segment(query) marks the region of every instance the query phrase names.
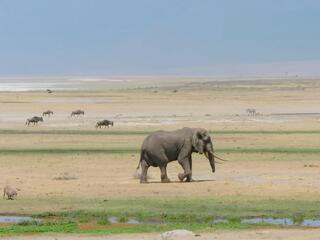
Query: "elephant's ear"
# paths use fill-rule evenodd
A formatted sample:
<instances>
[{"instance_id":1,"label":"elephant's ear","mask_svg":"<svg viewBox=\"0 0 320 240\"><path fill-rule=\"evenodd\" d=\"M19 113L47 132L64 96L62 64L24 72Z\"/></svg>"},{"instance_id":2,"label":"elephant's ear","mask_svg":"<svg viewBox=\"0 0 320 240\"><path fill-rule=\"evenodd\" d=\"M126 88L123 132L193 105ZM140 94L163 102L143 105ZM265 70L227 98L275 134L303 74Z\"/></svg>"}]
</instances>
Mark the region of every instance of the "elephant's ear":
<instances>
[{"instance_id":1,"label":"elephant's ear","mask_svg":"<svg viewBox=\"0 0 320 240\"><path fill-rule=\"evenodd\" d=\"M204 137L205 137L205 133L202 131L195 131L192 137L192 144L195 150L200 153L202 154L204 150L203 136Z\"/></svg>"}]
</instances>

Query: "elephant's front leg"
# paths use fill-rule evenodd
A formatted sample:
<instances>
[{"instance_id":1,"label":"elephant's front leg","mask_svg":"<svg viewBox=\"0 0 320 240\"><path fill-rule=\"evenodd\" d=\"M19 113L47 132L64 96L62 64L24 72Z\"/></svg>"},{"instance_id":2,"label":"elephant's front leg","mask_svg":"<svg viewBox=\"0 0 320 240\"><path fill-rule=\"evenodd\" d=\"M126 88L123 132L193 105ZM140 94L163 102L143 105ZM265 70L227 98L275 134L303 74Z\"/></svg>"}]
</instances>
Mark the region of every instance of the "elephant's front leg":
<instances>
[{"instance_id":1,"label":"elephant's front leg","mask_svg":"<svg viewBox=\"0 0 320 240\"><path fill-rule=\"evenodd\" d=\"M182 181L183 181L186 177L188 182L188 178L190 181L192 177L192 173L190 165L189 158L184 158L186 159L178 160L178 161L180 165L181 165L184 170L184 173L179 173L178 176L179 180Z\"/></svg>"},{"instance_id":2,"label":"elephant's front leg","mask_svg":"<svg viewBox=\"0 0 320 240\"><path fill-rule=\"evenodd\" d=\"M191 172L189 176L187 176L186 181L187 182L192 182L193 181L192 174L192 157L190 156L189 160L190 172Z\"/></svg>"}]
</instances>

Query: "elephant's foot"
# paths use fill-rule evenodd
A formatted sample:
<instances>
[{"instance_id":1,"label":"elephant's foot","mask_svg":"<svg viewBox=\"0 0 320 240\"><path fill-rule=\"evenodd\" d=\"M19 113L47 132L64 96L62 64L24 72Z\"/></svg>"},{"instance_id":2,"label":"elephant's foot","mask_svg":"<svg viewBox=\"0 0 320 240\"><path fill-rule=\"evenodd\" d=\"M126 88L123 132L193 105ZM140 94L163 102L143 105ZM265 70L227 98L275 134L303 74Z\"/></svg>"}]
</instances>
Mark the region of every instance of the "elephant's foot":
<instances>
[{"instance_id":1,"label":"elephant's foot","mask_svg":"<svg viewBox=\"0 0 320 240\"><path fill-rule=\"evenodd\" d=\"M170 183L171 182L169 178L165 178L160 180L162 181L160 182L165 183Z\"/></svg>"},{"instance_id":2,"label":"elephant's foot","mask_svg":"<svg viewBox=\"0 0 320 240\"><path fill-rule=\"evenodd\" d=\"M192 178L188 178L187 177L186 182L193 182L196 181Z\"/></svg>"},{"instance_id":3,"label":"elephant's foot","mask_svg":"<svg viewBox=\"0 0 320 240\"><path fill-rule=\"evenodd\" d=\"M178 177L181 182L184 180L185 176L185 174L184 173L180 173L179 172Z\"/></svg>"},{"instance_id":4,"label":"elephant's foot","mask_svg":"<svg viewBox=\"0 0 320 240\"><path fill-rule=\"evenodd\" d=\"M147 184L149 182L145 179L141 179L140 182L142 184Z\"/></svg>"}]
</instances>

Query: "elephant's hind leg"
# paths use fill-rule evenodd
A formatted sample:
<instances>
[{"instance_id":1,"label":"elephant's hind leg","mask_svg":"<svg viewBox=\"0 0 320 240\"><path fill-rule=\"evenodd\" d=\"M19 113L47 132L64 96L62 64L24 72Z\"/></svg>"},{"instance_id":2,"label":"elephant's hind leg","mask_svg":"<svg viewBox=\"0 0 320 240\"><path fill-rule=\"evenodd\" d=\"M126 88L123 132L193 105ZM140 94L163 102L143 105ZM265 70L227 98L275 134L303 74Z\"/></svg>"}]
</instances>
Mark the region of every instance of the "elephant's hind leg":
<instances>
[{"instance_id":1,"label":"elephant's hind leg","mask_svg":"<svg viewBox=\"0 0 320 240\"><path fill-rule=\"evenodd\" d=\"M140 183L145 183L149 182L147 180L147 173L149 166L145 160L142 160L141 163L142 172L140 178Z\"/></svg>"},{"instance_id":2,"label":"elephant's hind leg","mask_svg":"<svg viewBox=\"0 0 320 240\"><path fill-rule=\"evenodd\" d=\"M170 181L170 180L167 175L167 173L166 166L162 166L161 168L160 166L161 174L161 182L164 183L169 183Z\"/></svg>"},{"instance_id":3,"label":"elephant's hind leg","mask_svg":"<svg viewBox=\"0 0 320 240\"><path fill-rule=\"evenodd\" d=\"M167 163L169 162L164 150L162 148L161 153L161 154L158 158L158 160L157 165L159 166L161 173L161 181L162 183L166 183L170 182L170 180L167 175Z\"/></svg>"}]
</instances>

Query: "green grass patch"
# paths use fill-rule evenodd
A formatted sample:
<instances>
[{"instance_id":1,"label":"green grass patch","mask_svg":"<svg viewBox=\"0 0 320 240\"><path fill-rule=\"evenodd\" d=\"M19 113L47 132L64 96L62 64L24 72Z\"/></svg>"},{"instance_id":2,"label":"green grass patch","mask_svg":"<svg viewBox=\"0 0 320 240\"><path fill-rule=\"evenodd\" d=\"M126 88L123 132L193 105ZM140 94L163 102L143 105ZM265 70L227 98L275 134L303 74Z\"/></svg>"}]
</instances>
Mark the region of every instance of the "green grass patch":
<instances>
[{"instance_id":1,"label":"green grass patch","mask_svg":"<svg viewBox=\"0 0 320 240\"><path fill-rule=\"evenodd\" d=\"M33 155L60 154L69 154L73 155L86 154L133 154L140 153L140 149L138 148L123 148L101 149L85 149L65 148L57 149L51 148L53 149L48 149L42 148L44 149L0 149L0 154L5 155L22 155L29 154Z\"/></svg>"},{"instance_id":2,"label":"green grass patch","mask_svg":"<svg viewBox=\"0 0 320 240\"><path fill-rule=\"evenodd\" d=\"M196 223L192 224L188 223L151 225L122 225L112 226L108 225L105 229L99 227L90 229L82 229L81 224L69 223L44 223L46 224L22 225L17 224L10 226L4 227L0 227L0 236L7 236L27 234L55 233L92 234L102 235L111 234L119 234L142 233L159 233L176 229L187 229L191 231L198 232L209 232L217 230L236 230L253 229L254 226L246 224L237 223L223 224L219 224L215 225L211 224L198 224Z\"/></svg>"},{"instance_id":3,"label":"green grass patch","mask_svg":"<svg viewBox=\"0 0 320 240\"><path fill-rule=\"evenodd\" d=\"M86 130L40 130L28 129L24 130L20 129L21 130L9 129L0 129L0 135L23 135L27 134L42 135L147 135L155 131L147 130L114 130L110 129ZM210 130L210 133L214 135L242 135L251 134L255 135L259 134L280 135L286 135L291 134L289 135L297 134L295 135L304 134L320 134L320 130L272 130L265 131L263 130Z\"/></svg>"},{"instance_id":4,"label":"green grass patch","mask_svg":"<svg viewBox=\"0 0 320 240\"><path fill-rule=\"evenodd\" d=\"M42 148L36 149L32 148L24 149L0 149L0 154L5 155L24 155L26 154L33 155L63 154L65 155L69 154L71 155L90 154L104 154L108 155L129 154L140 154L140 147L135 148L103 148L99 149L95 148ZM214 150L216 153L233 154L233 153L238 154L299 154L311 154L316 155L320 154L320 148L223 148Z\"/></svg>"},{"instance_id":5,"label":"green grass patch","mask_svg":"<svg viewBox=\"0 0 320 240\"><path fill-rule=\"evenodd\" d=\"M1 227L0 228L0 236L11 235L33 233L31 234L40 233L73 233L75 232L77 228L77 224L73 223L44 223L46 224L36 223L32 222L31 224L17 224L9 226Z\"/></svg>"},{"instance_id":6,"label":"green grass patch","mask_svg":"<svg viewBox=\"0 0 320 240\"><path fill-rule=\"evenodd\" d=\"M230 135L234 134L247 135L247 134L252 135L262 135L266 134L271 135L298 135L303 134L301 135L310 134L320 134L320 130L210 130L210 133L214 135Z\"/></svg>"},{"instance_id":7,"label":"green grass patch","mask_svg":"<svg viewBox=\"0 0 320 240\"><path fill-rule=\"evenodd\" d=\"M146 135L150 133L152 132L150 131L137 131L117 130L104 129L92 130L28 130L24 130L4 129L0 129L0 135L25 135L29 134L34 135Z\"/></svg>"},{"instance_id":8,"label":"green grass patch","mask_svg":"<svg viewBox=\"0 0 320 240\"><path fill-rule=\"evenodd\" d=\"M280 154L320 154L320 148L226 148L224 149L216 149L215 151L219 153L233 153L252 154L261 154L265 153Z\"/></svg>"},{"instance_id":9,"label":"green grass patch","mask_svg":"<svg viewBox=\"0 0 320 240\"><path fill-rule=\"evenodd\" d=\"M108 216L118 217L120 222L125 222L129 219L135 219L139 221L153 221L165 223L207 223L214 219L228 219L238 223L240 218L263 217L284 218L288 217L293 219L316 218L320 218L320 201L300 199L296 200L264 199L253 199L233 196L232 198L222 197L218 199L206 197L193 199L177 198L172 198L165 200L153 198L147 199L143 198L129 199L125 200L121 199L111 199L107 201L96 199L95 201L91 200L90 203L94 209L88 210L85 209L73 211L51 212L46 212L33 215L34 218L55 219L60 219L66 222L85 222L98 221L102 219L107 219Z\"/></svg>"},{"instance_id":10,"label":"green grass patch","mask_svg":"<svg viewBox=\"0 0 320 240\"><path fill-rule=\"evenodd\" d=\"M111 199L106 201L102 199L55 199L63 209L69 209L63 203L71 204L73 206L77 206L82 210L47 212L30 215L36 219L41 219L40 222L35 221L28 223L22 223L9 226L4 226L0 227L0 236L19 234L32 233L78 233L109 234L130 233L161 232L180 228L191 230L197 232L208 232L216 230L236 230L254 228L265 226L271 226L266 224L257 224L253 225L241 223L241 219L258 217L287 218L293 219L297 223L301 223L304 219L309 218L313 219L320 218L320 201L316 200L308 200L302 199L298 200L286 199L261 199L246 197L233 196L232 198L222 197L220 199L212 198L197 198L191 199L179 198L159 199L155 198L115 199ZM149 224L129 225L125 223L130 219L147 222L151 221L159 224ZM118 218L124 224L113 225L109 223L108 218L110 216ZM52 198L48 199L40 199L34 200L40 205L46 203L50 209ZM214 219L228 219L229 223L211 224ZM28 209L28 204L22 200L21 204ZM86 227L88 223L90 228Z\"/></svg>"}]
</instances>

